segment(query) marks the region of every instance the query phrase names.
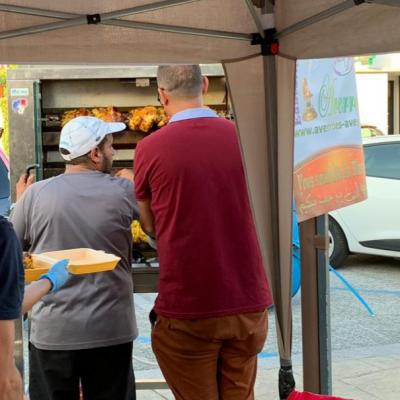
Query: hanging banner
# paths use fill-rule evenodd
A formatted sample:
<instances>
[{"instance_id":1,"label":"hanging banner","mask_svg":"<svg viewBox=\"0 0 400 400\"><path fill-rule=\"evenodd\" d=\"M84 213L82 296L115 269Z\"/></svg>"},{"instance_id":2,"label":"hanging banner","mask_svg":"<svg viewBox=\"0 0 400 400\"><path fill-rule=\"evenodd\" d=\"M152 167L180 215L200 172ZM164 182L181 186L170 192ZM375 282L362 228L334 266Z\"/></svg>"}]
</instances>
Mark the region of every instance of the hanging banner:
<instances>
[{"instance_id":1,"label":"hanging banner","mask_svg":"<svg viewBox=\"0 0 400 400\"><path fill-rule=\"evenodd\" d=\"M364 159L357 103L357 94L354 67L352 58L338 58L334 59L301 60L297 62L295 110L294 188L297 214L299 222L363 200L367 198Z\"/></svg>"}]
</instances>

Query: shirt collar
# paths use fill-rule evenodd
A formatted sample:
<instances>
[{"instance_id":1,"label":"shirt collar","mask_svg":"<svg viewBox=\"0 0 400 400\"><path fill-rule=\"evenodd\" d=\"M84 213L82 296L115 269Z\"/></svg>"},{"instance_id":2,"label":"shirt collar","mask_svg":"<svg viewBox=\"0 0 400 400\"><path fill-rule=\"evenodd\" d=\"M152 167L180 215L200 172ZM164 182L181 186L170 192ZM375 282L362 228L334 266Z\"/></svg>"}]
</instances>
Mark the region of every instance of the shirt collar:
<instances>
[{"instance_id":1,"label":"shirt collar","mask_svg":"<svg viewBox=\"0 0 400 400\"><path fill-rule=\"evenodd\" d=\"M179 112L173 115L169 121L169 123L185 120L189 119L200 118L211 118L218 117L218 116L214 111L209 108L191 108Z\"/></svg>"}]
</instances>

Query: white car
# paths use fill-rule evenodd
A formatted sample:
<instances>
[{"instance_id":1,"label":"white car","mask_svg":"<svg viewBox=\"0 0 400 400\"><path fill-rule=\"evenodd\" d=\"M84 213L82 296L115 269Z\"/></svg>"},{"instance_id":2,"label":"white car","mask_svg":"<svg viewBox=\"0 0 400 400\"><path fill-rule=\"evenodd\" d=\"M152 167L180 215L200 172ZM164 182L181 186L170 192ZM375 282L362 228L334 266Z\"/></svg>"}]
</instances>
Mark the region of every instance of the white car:
<instances>
[{"instance_id":1,"label":"white car","mask_svg":"<svg viewBox=\"0 0 400 400\"><path fill-rule=\"evenodd\" d=\"M329 213L329 237L330 241L329 250L330 262L332 266L341 266L350 253L358 253L396 257L400 257L400 135L390 135L363 139L367 180L368 199L359 203Z\"/></svg>"}]
</instances>

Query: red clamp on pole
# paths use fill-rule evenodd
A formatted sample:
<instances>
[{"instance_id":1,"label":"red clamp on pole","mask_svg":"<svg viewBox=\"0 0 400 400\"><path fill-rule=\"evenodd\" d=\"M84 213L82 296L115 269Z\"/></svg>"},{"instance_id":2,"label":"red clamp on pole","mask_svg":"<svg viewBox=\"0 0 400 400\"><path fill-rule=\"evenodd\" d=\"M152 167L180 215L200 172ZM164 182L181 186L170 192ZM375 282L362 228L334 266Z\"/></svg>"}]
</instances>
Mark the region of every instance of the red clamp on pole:
<instances>
[{"instance_id":1,"label":"red clamp on pole","mask_svg":"<svg viewBox=\"0 0 400 400\"><path fill-rule=\"evenodd\" d=\"M276 33L276 29L268 29L264 31L264 37L261 36L260 33L253 33L252 38L251 45L261 45L261 55L277 55L279 52L279 43L277 38L275 37Z\"/></svg>"}]
</instances>

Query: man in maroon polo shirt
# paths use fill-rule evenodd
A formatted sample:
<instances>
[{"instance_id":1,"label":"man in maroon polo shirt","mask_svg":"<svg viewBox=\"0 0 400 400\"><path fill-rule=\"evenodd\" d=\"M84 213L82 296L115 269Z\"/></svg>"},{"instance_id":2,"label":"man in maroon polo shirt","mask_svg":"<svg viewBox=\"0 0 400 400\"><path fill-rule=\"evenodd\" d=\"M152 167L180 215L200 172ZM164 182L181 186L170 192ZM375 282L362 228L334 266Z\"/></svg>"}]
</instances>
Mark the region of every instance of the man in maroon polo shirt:
<instances>
[{"instance_id":1,"label":"man in maroon polo shirt","mask_svg":"<svg viewBox=\"0 0 400 400\"><path fill-rule=\"evenodd\" d=\"M267 334L267 308L272 302L255 230L236 130L234 125L203 106L202 95L208 90L208 79L202 76L199 65L159 66L157 78L160 101L170 118L169 124L140 142L136 150L135 163L135 181L142 226L147 233L156 237L160 263L159 293L154 308L157 318L152 331L152 347L166 380L177 399L192 400L236 399L245 400L254 398L253 389L256 376L257 354L262 350Z\"/></svg>"}]
</instances>

